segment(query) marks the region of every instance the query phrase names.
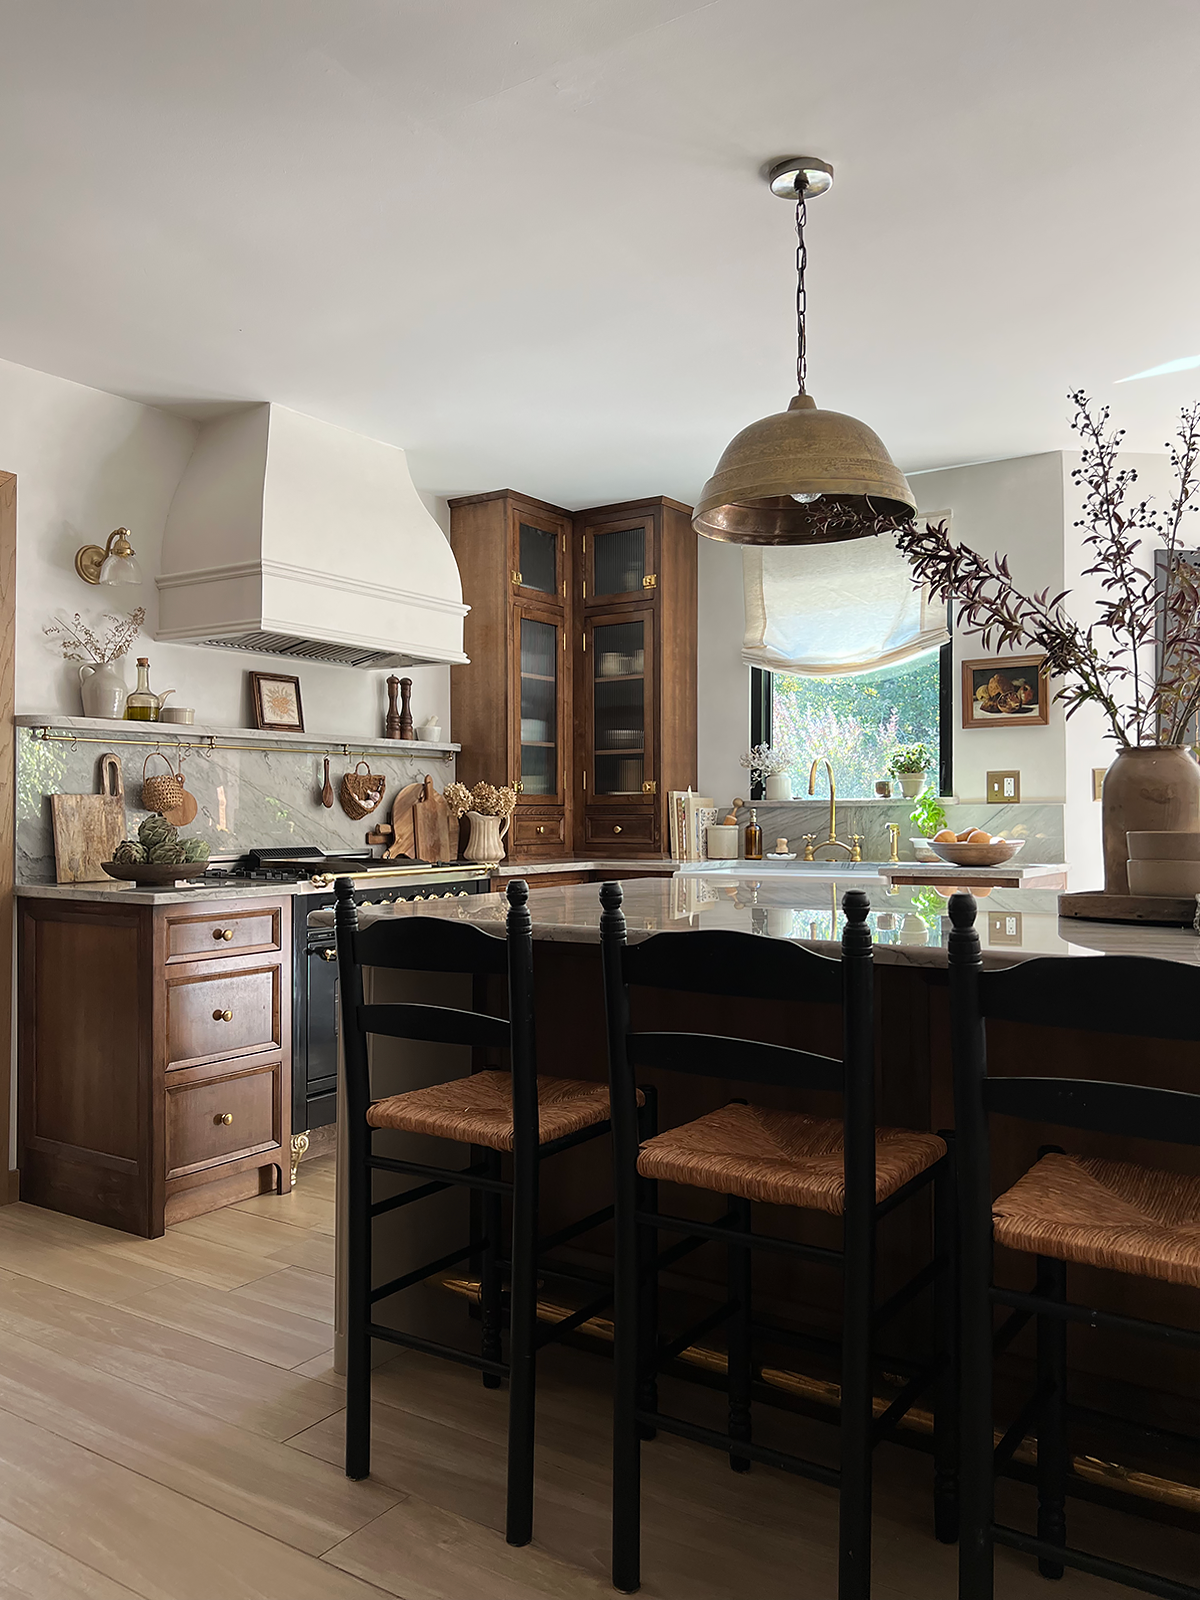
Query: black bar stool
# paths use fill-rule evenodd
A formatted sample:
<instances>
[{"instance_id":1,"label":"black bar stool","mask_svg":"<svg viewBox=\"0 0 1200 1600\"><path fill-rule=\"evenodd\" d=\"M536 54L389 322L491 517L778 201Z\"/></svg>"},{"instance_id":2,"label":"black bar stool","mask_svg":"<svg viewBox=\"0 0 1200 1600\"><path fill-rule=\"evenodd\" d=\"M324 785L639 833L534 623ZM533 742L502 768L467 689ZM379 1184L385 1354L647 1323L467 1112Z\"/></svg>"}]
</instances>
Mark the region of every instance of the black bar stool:
<instances>
[{"instance_id":1,"label":"black bar stool","mask_svg":"<svg viewBox=\"0 0 1200 1600\"><path fill-rule=\"evenodd\" d=\"M952 1286L953 1188L946 1142L935 1134L874 1127L874 1031L869 900L860 890L846 894L842 961L825 958L789 942L733 931L668 932L628 946L619 883L601 887L601 936L609 1034L614 1166L616 1322L612 1579L616 1589L633 1592L640 1583L640 1439L659 1428L728 1451L734 1471L758 1460L840 1489L839 1600L865 1600L870 1592L871 1457L874 1446L891 1434L922 1393L936 1389L937 1532L950 1543L955 1536L954 1304ZM785 1337L789 1331L754 1319L751 1305L750 1252L760 1249L834 1266L843 1272L841 1364L840 1470L753 1444L751 1426L754 1334ZM843 1059L774 1044L695 1032L630 1032L628 986L753 998L831 1003L843 1010ZM734 1101L721 1109L644 1141L637 1122L636 1069L655 1068L741 1082L842 1092L843 1117L827 1120ZM729 1431L705 1429L657 1409L654 1372L696 1338L722 1324L727 1325ZM725 1243L729 1256L729 1300L699 1323L665 1343L648 1333L658 1269L711 1239ZM931 1183L935 1184L935 1259L882 1307L875 1306L874 1261L876 1224L884 1214ZM877 1418L874 1409L874 1336L896 1311L936 1283L938 1350ZM843 1218L842 1251L754 1233L751 1214L754 1202L823 1211ZM710 1224L661 1214L646 1189L662 1179L726 1196L724 1214ZM685 1236L659 1255L657 1231Z\"/></svg>"},{"instance_id":2,"label":"black bar stool","mask_svg":"<svg viewBox=\"0 0 1200 1600\"><path fill-rule=\"evenodd\" d=\"M348 1127L348 1257L346 1475L359 1480L370 1473L370 1344L374 1338L450 1359L480 1370L490 1388L509 1378L509 1412L506 1535L509 1544L524 1545L532 1536L536 1351L612 1303L610 1287L571 1317L538 1331L536 1294L539 1266L563 1276L586 1276L542 1261L542 1252L610 1219L614 1208L606 1206L539 1243L538 1176L541 1161L608 1132L609 1090L600 1083L537 1076L535 1063L532 941L526 882L509 883L506 941L438 916L383 919L360 931L351 880L337 880L335 910ZM464 1246L380 1286L372 1283L371 1242L373 1220L457 1185L481 1194L483 1231ZM477 1355L381 1325L373 1319L373 1304L471 1257L481 1259L481 1353ZM509 1051L511 1072L488 1071L372 1102L367 1039L370 1035ZM363 967L391 968L419 972L507 976L509 1020L470 1010L422 1004L363 1004ZM397 1129L467 1143L480 1152L465 1168L439 1167L373 1154L372 1137L375 1128ZM371 1175L374 1170L422 1179L406 1191L375 1202ZM511 1265L508 1362L502 1360L502 1270ZM507 1196L512 1207L511 1262L502 1235L501 1204ZM511 1153L511 1181L501 1175L501 1152Z\"/></svg>"},{"instance_id":3,"label":"black bar stool","mask_svg":"<svg viewBox=\"0 0 1200 1600\"><path fill-rule=\"evenodd\" d=\"M1155 1339L1200 1352L1200 1333L1071 1303L1067 1298L1067 1263L1079 1263L1200 1288L1200 1178L1046 1149L1028 1172L994 1202L991 1195L989 1114L1120 1136L1200 1146L1200 1095L1149 1086L1048 1076L988 1077L985 1024L992 1019L1153 1039L1200 1041L1200 974L1179 963L1135 957L1035 958L1011 968L983 971L974 897L960 892L951 898L949 950L961 1230L962 1485L959 1594L962 1600L992 1600L994 1543L1037 1556L1042 1576L1059 1579L1067 1565L1167 1600L1200 1600L1200 1589L1067 1546L1065 1508L1071 1477L1066 1380L1066 1325L1070 1321ZM992 1358L1032 1317L1037 1321L1037 1387L999 1444L994 1445ZM994 1478L1033 1431L1037 1434L1038 1533L1036 1537L994 1522ZM993 1285L993 1241L1037 1258L1033 1292L1018 1292ZM1003 1326L993 1329L996 1305L1011 1308Z\"/></svg>"}]
</instances>

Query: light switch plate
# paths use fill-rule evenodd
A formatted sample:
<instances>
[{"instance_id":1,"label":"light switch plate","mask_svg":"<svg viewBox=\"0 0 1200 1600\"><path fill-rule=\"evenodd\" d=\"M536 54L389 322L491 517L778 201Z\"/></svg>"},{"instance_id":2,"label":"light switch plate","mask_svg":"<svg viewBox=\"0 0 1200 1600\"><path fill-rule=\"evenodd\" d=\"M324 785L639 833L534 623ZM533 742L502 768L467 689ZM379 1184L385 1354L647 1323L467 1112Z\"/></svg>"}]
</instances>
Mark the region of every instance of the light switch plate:
<instances>
[{"instance_id":1,"label":"light switch plate","mask_svg":"<svg viewBox=\"0 0 1200 1600\"><path fill-rule=\"evenodd\" d=\"M1107 769L1103 768L1092 768L1092 788L1093 800L1098 801L1102 799L1102 792L1103 784Z\"/></svg>"},{"instance_id":2,"label":"light switch plate","mask_svg":"<svg viewBox=\"0 0 1200 1600\"><path fill-rule=\"evenodd\" d=\"M988 911L988 945L1022 946L1022 912Z\"/></svg>"},{"instance_id":3,"label":"light switch plate","mask_svg":"<svg viewBox=\"0 0 1200 1600\"><path fill-rule=\"evenodd\" d=\"M1015 803L1020 801L1020 771L1008 771L986 772L986 794L989 803Z\"/></svg>"}]
</instances>

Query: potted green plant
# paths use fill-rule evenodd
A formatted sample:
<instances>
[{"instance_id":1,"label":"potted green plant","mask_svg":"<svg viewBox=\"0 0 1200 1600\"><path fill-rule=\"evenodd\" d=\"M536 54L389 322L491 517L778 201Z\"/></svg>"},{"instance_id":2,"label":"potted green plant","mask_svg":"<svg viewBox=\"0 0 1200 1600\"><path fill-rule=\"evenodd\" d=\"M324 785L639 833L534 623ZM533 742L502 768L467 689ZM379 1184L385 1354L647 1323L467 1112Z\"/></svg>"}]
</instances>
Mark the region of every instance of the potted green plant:
<instances>
[{"instance_id":1,"label":"potted green plant","mask_svg":"<svg viewBox=\"0 0 1200 1600\"><path fill-rule=\"evenodd\" d=\"M925 787L929 767L933 764L934 758L928 747L921 742L910 745L897 747L888 764L889 775L899 781L904 798L916 799Z\"/></svg>"}]
</instances>

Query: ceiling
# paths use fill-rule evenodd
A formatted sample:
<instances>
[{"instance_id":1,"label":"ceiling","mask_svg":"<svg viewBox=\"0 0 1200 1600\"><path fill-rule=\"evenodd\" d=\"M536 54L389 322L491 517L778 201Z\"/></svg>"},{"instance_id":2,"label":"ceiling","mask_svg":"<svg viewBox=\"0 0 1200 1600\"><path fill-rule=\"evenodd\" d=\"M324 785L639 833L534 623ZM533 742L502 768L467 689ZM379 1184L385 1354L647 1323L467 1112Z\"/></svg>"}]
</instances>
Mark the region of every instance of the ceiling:
<instances>
[{"instance_id":1,"label":"ceiling","mask_svg":"<svg viewBox=\"0 0 1200 1600\"><path fill-rule=\"evenodd\" d=\"M809 208L810 385L819 403L869 421L906 471L1068 446L1066 390L1079 385L1115 406L1135 448L1161 450L1179 406L1200 392L1200 369L1114 387L1115 379L1200 350L1197 60L1200 8L1186 0L1008 0L1000 7L943 0L209 0L0 0L0 357L193 414L266 398L408 448L415 481L439 495L511 486L570 507L662 492L691 501L730 435L792 394L792 215L758 177L769 157L803 151L835 163L835 189Z\"/></svg>"}]
</instances>

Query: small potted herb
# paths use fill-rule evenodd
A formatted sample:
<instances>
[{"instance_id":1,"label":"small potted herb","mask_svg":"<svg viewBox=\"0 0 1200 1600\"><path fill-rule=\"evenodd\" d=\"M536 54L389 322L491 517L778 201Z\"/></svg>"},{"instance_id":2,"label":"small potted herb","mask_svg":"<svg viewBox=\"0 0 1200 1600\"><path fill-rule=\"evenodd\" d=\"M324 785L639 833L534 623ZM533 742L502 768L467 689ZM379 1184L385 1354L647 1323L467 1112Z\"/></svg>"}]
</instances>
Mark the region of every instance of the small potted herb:
<instances>
[{"instance_id":1,"label":"small potted herb","mask_svg":"<svg viewBox=\"0 0 1200 1600\"><path fill-rule=\"evenodd\" d=\"M925 787L928 770L934 759L928 747L922 743L897 748L890 759L888 766L889 775L899 781L902 794L905 798L916 799Z\"/></svg>"}]
</instances>

